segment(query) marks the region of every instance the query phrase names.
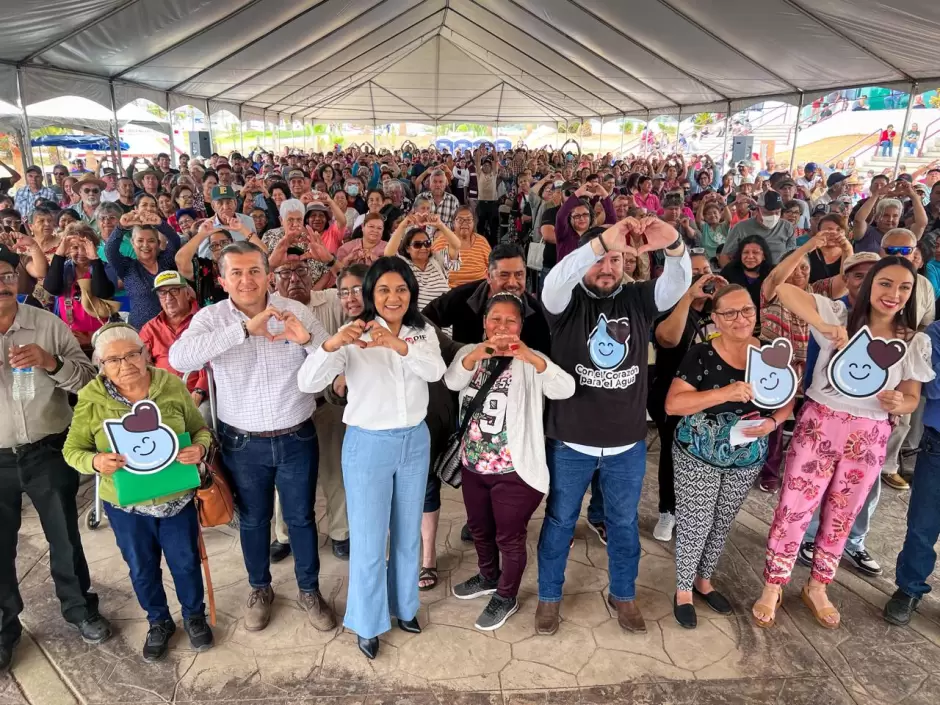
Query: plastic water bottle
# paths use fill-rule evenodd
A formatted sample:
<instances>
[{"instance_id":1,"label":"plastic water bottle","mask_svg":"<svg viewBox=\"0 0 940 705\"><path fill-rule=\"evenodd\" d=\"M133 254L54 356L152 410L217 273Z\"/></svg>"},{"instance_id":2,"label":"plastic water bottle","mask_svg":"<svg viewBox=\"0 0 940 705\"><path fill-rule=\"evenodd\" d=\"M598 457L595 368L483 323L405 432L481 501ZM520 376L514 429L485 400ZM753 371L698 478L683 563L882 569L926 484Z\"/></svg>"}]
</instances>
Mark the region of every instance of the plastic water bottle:
<instances>
[{"instance_id":1,"label":"plastic water bottle","mask_svg":"<svg viewBox=\"0 0 940 705\"><path fill-rule=\"evenodd\" d=\"M32 367L26 368L15 368L12 370L13 374L13 386L12 393L14 401L18 401L23 403L27 403L33 400L35 391L34 384L34 372Z\"/></svg>"}]
</instances>

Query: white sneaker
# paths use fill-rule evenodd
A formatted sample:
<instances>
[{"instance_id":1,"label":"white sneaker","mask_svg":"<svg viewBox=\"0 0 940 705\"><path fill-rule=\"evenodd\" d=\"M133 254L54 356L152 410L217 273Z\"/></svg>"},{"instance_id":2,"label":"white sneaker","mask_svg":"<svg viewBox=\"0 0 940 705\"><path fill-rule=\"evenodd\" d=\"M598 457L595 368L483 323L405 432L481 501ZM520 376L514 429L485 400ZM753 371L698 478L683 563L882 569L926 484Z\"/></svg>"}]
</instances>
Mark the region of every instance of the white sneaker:
<instances>
[{"instance_id":1,"label":"white sneaker","mask_svg":"<svg viewBox=\"0 0 940 705\"><path fill-rule=\"evenodd\" d=\"M653 537L657 540L667 542L671 539L676 522L674 514L669 512L665 512L659 514L659 519L653 531Z\"/></svg>"}]
</instances>

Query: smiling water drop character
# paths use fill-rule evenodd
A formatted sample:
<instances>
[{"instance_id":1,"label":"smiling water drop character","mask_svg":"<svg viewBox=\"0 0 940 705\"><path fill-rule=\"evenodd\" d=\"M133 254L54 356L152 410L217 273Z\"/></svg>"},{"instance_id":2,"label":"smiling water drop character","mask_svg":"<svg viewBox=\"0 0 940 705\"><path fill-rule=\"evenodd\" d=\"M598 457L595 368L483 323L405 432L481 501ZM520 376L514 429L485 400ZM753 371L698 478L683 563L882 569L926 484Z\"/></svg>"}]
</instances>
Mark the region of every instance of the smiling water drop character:
<instances>
[{"instance_id":1,"label":"smiling water drop character","mask_svg":"<svg viewBox=\"0 0 940 705\"><path fill-rule=\"evenodd\" d=\"M745 380L751 384L755 393L754 404L762 408L773 409L785 406L796 393L796 374L790 366L793 352L791 342L784 338L779 338L759 349L749 346Z\"/></svg>"},{"instance_id":2,"label":"smiling water drop character","mask_svg":"<svg viewBox=\"0 0 940 705\"><path fill-rule=\"evenodd\" d=\"M131 472L148 473L159 471L172 463L179 451L179 441L174 432L162 423L159 409L151 400L143 400L134 404L131 411L119 420L109 420L104 422L105 431L110 441L113 452L124 455L127 460L125 468Z\"/></svg>"},{"instance_id":3,"label":"smiling water drop character","mask_svg":"<svg viewBox=\"0 0 940 705\"><path fill-rule=\"evenodd\" d=\"M609 320L604 314L600 314L596 327L589 336L588 343L590 357L595 366L601 369L613 369L619 366L626 357L628 348L627 344L630 337L630 327L628 318Z\"/></svg>"},{"instance_id":4,"label":"smiling water drop character","mask_svg":"<svg viewBox=\"0 0 940 705\"><path fill-rule=\"evenodd\" d=\"M894 339L888 340L873 337L869 328L865 325L853 337L844 348L833 357L827 369L829 382L842 394L855 398L867 398L873 396L882 390L887 382L888 370L903 358L907 349L903 341Z\"/></svg>"}]
</instances>

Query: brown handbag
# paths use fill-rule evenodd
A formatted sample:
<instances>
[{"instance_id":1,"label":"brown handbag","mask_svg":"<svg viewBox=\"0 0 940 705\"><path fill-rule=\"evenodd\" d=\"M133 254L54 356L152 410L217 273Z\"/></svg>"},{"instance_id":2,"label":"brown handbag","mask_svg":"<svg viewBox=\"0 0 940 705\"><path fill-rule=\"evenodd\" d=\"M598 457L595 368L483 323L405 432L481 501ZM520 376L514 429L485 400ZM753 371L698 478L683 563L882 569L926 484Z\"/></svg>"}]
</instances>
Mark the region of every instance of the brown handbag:
<instances>
[{"instance_id":1,"label":"brown handbag","mask_svg":"<svg viewBox=\"0 0 940 705\"><path fill-rule=\"evenodd\" d=\"M219 450L217 443L212 442L201 467L202 485L196 490L195 499L200 526L207 528L229 524L235 516L235 509L233 493L224 471Z\"/></svg>"}]
</instances>

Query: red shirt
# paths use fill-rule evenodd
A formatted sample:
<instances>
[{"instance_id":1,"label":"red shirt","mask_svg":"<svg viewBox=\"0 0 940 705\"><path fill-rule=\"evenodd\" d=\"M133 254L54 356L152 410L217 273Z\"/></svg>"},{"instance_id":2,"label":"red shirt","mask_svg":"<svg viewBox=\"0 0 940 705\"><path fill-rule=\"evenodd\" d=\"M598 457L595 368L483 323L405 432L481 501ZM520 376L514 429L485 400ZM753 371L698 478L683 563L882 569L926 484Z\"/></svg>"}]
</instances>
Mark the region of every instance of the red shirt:
<instances>
[{"instance_id":1,"label":"red shirt","mask_svg":"<svg viewBox=\"0 0 940 705\"><path fill-rule=\"evenodd\" d=\"M889 141L893 141L893 140L897 133L893 130L890 131L886 129L881 132L879 142Z\"/></svg>"},{"instance_id":2,"label":"red shirt","mask_svg":"<svg viewBox=\"0 0 940 705\"><path fill-rule=\"evenodd\" d=\"M153 363L157 367L172 373L182 378L182 374L176 370L170 365L168 356L170 347L188 328L194 315L199 309L198 303L193 302L191 312L174 331L170 326L164 311L143 326L140 332L140 337L150 351ZM190 392L197 388L207 391L208 380L206 372L203 368L198 374L191 374L188 379L187 387Z\"/></svg>"}]
</instances>

